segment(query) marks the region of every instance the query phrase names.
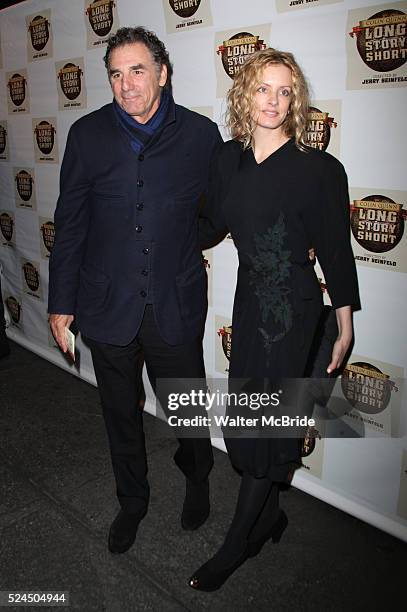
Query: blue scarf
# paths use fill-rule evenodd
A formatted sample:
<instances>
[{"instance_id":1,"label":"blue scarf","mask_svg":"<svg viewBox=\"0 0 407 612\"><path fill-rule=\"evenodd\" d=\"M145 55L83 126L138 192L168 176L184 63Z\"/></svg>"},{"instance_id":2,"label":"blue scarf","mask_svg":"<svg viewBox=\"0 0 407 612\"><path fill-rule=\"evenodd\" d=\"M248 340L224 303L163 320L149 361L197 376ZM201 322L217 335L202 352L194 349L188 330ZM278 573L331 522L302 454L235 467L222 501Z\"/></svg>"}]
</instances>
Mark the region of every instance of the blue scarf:
<instances>
[{"instance_id":1,"label":"blue scarf","mask_svg":"<svg viewBox=\"0 0 407 612\"><path fill-rule=\"evenodd\" d=\"M144 124L139 123L131 116L127 113L117 104L116 100L113 100L113 106L121 126L124 130L129 138L132 149L138 154L148 143L161 126L167 114L170 101L170 93L164 88L161 92L160 104L159 107L152 117Z\"/></svg>"}]
</instances>

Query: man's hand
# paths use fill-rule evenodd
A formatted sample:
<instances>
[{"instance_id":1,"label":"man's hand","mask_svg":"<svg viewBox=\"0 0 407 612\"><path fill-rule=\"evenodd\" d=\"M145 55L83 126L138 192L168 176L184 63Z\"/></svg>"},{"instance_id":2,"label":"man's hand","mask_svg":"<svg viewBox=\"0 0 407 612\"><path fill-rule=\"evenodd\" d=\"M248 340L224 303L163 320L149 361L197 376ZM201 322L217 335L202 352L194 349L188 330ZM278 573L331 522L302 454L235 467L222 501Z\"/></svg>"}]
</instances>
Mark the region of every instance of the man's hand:
<instances>
[{"instance_id":1,"label":"man's hand","mask_svg":"<svg viewBox=\"0 0 407 612\"><path fill-rule=\"evenodd\" d=\"M74 316L70 314L69 315L63 314L49 314L49 322L52 333L56 341L63 352L66 353L68 348L65 336L65 328L68 327L69 328L74 319Z\"/></svg>"}]
</instances>

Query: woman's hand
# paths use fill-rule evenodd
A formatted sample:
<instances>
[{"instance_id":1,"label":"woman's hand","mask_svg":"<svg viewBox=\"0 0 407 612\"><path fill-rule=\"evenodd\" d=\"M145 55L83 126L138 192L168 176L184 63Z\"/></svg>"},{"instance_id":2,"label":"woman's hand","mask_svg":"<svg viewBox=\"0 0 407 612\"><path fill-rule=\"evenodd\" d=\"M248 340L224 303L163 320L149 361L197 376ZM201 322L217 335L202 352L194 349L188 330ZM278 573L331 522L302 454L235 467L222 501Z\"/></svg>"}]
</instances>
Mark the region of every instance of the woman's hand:
<instances>
[{"instance_id":1,"label":"woman's hand","mask_svg":"<svg viewBox=\"0 0 407 612\"><path fill-rule=\"evenodd\" d=\"M351 306L344 306L336 309L336 316L339 333L333 348L331 361L327 368L327 373L330 374L336 369L340 367L349 348L353 337L352 322L352 313Z\"/></svg>"}]
</instances>

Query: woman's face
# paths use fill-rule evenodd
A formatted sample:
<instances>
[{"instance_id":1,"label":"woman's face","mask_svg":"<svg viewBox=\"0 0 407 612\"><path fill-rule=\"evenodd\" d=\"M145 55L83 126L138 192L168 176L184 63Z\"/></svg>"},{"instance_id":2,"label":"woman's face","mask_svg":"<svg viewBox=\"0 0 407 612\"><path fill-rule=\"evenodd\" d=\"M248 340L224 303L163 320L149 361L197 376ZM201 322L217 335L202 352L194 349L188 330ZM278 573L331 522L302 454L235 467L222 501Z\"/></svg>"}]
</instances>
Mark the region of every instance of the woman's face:
<instances>
[{"instance_id":1,"label":"woman's face","mask_svg":"<svg viewBox=\"0 0 407 612\"><path fill-rule=\"evenodd\" d=\"M252 118L257 125L254 132L268 130L277 130L278 133L283 131L282 127L290 108L293 86L291 69L282 64L270 64L264 68L260 82L255 92L253 103Z\"/></svg>"}]
</instances>

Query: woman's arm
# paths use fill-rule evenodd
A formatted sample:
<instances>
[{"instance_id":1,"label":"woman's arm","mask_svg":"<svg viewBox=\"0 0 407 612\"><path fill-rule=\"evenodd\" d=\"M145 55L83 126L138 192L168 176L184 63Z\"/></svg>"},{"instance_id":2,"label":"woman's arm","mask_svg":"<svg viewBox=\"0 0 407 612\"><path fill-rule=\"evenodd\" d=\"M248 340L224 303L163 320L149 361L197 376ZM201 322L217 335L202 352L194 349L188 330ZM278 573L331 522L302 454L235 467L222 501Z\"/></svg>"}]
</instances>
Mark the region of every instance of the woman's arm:
<instances>
[{"instance_id":1,"label":"woman's arm","mask_svg":"<svg viewBox=\"0 0 407 612\"><path fill-rule=\"evenodd\" d=\"M340 367L351 343L353 335L352 320L352 309L350 305L346 305L336 309L336 316L338 329L339 331L338 336L333 347L331 361L327 368L327 373L330 374L336 369Z\"/></svg>"},{"instance_id":2,"label":"woman's arm","mask_svg":"<svg viewBox=\"0 0 407 612\"><path fill-rule=\"evenodd\" d=\"M326 372L330 374L341 365L350 346L353 337L352 318L352 310L360 306L356 268L350 240L349 200L347 178L343 166L334 158L328 155L324 159L325 167L320 186L318 202L318 211L312 227L314 234L312 242L325 277L333 308L335 309L338 329L338 336L333 347L331 359Z\"/></svg>"},{"instance_id":3,"label":"woman's arm","mask_svg":"<svg viewBox=\"0 0 407 612\"><path fill-rule=\"evenodd\" d=\"M237 170L241 153L241 145L235 141L226 141L217 151L213 157L210 169L209 186L206 196L200 211L199 222L199 237L201 249L205 250L214 246L224 238L228 232L227 223L223 213L222 204L228 193L232 183L233 177Z\"/></svg>"},{"instance_id":4,"label":"woman's arm","mask_svg":"<svg viewBox=\"0 0 407 612\"><path fill-rule=\"evenodd\" d=\"M221 163L221 148L220 146L213 156L210 164L208 188L204 199L201 204L199 215L199 238L200 246L202 251L213 247L225 237L228 231L222 210L222 201L225 196L224 178L220 167Z\"/></svg>"},{"instance_id":5,"label":"woman's arm","mask_svg":"<svg viewBox=\"0 0 407 612\"><path fill-rule=\"evenodd\" d=\"M354 257L351 246L350 231L349 199L346 173L342 165L334 158L328 154L324 154L323 160L322 175L315 195L313 215L309 215L308 223L310 238L310 243L314 248L324 275L333 308L338 309L350 304L355 309L360 309L360 303L357 276Z\"/></svg>"}]
</instances>

